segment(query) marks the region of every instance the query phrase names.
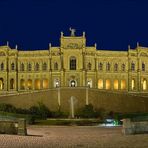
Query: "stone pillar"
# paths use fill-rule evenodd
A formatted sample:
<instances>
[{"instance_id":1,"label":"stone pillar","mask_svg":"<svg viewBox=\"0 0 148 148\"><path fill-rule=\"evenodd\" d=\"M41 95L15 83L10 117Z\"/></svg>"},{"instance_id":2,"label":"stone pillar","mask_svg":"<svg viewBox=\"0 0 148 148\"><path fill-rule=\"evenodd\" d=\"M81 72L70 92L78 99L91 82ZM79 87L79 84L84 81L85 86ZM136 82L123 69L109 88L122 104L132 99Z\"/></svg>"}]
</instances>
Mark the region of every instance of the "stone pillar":
<instances>
[{"instance_id":1,"label":"stone pillar","mask_svg":"<svg viewBox=\"0 0 148 148\"><path fill-rule=\"evenodd\" d=\"M86 88L86 105L90 104L89 103L88 96L88 88Z\"/></svg>"},{"instance_id":2,"label":"stone pillar","mask_svg":"<svg viewBox=\"0 0 148 148\"><path fill-rule=\"evenodd\" d=\"M27 135L26 121L25 119L19 119L18 122L18 135Z\"/></svg>"},{"instance_id":3,"label":"stone pillar","mask_svg":"<svg viewBox=\"0 0 148 148\"><path fill-rule=\"evenodd\" d=\"M60 92L60 88L57 89L58 93L58 105L60 109L61 103L61 97Z\"/></svg>"}]
</instances>

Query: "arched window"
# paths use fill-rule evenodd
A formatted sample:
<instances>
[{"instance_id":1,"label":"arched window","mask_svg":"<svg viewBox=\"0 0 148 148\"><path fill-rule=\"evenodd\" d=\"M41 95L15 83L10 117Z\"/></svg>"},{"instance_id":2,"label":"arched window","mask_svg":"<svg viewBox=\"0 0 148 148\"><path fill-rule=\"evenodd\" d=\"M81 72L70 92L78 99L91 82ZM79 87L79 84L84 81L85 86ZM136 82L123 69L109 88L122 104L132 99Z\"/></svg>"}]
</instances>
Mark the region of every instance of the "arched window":
<instances>
[{"instance_id":1,"label":"arched window","mask_svg":"<svg viewBox=\"0 0 148 148\"><path fill-rule=\"evenodd\" d=\"M98 89L103 89L103 79L99 79L98 82Z\"/></svg>"},{"instance_id":2,"label":"arched window","mask_svg":"<svg viewBox=\"0 0 148 148\"><path fill-rule=\"evenodd\" d=\"M71 57L70 60L70 70L76 70L76 58L75 57Z\"/></svg>"},{"instance_id":3,"label":"arched window","mask_svg":"<svg viewBox=\"0 0 148 148\"><path fill-rule=\"evenodd\" d=\"M43 79L43 89L47 89L48 87L48 79Z\"/></svg>"},{"instance_id":4,"label":"arched window","mask_svg":"<svg viewBox=\"0 0 148 148\"><path fill-rule=\"evenodd\" d=\"M109 61L106 65L106 70L109 71L110 71L110 65Z\"/></svg>"},{"instance_id":5,"label":"arched window","mask_svg":"<svg viewBox=\"0 0 148 148\"><path fill-rule=\"evenodd\" d=\"M39 79L35 79L34 85L35 84L34 88L36 89L40 89L41 87L41 83Z\"/></svg>"},{"instance_id":6,"label":"arched window","mask_svg":"<svg viewBox=\"0 0 148 148\"><path fill-rule=\"evenodd\" d=\"M11 70L15 70L15 64L13 62L11 65Z\"/></svg>"},{"instance_id":7,"label":"arched window","mask_svg":"<svg viewBox=\"0 0 148 148\"><path fill-rule=\"evenodd\" d=\"M131 86L133 91L135 88L135 79L132 79L132 85Z\"/></svg>"},{"instance_id":8,"label":"arched window","mask_svg":"<svg viewBox=\"0 0 148 148\"><path fill-rule=\"evenodd\" d=\"M109 79L107 79L106 82L106 88L108 91L111 87L111 83Z\"/></svg>"},{"instance_id":9,"label":"arched window","mask_svg":"<svg viewBox=\"0 0 148 148\"><path fill-rule=\"evenodd\" d=\"M32 81L33 80L29 79L28 78L27 85L28 90L31 90L32 88Z\"/></svg>"},{"instance_id":10,"label":"arched window","mask_svg":"<svg viewBox=\"0 0 148 148\"><path fill-rule=\"evenodd\" d=\"M4 88L4 79L2 78L0 78L0 90L3 90Z\"/></svg>"},{"instance_id":11,"label":"arched window","mask_svg":"<svg viewBox=\"0 0 148 148\"><path fill-rule=\"evenodd\" d=\"M98 68L101 72L103 69L103 64L101 63L99 63Z\"/></svg>"},{"instance_id":12,"label":"arched window","mask_svg":"<svg viewBox=\"0 0 148 148\"><path fill-rule=\"evenodd\" d=\"M32 70L32 66L31 63L28 63L27 67L28 71L31 71ZM36 65L37 66L37 65ZM37 67L36 67L37 68Z\"/></svg>"},{"instance_id":13,"label":"arched window","mask_svg":"<svg viewBox=\"0 0 148 148\"><path fill-rule=\"evenodd\" d=\"M121 70L124 71L125 71L125 64L122 64L121 66Z\"/></svg>"},{"instance_id":14,"label":"arched window","mask_svg":"<svg viewBox=\"0 0 148 148\"><path fill-rule=\"evenodd\" d=\"M118 90L118 84L119 86L118 81L119 80L114 80L114 89L117 90Z\"/></svg>"},{"instance_id":15,"label":"arched window","mask_svg":"<svg viewBox=\"0 0 148 148\"><path fill-rule=\"evenodd\" d=\"M4 69L4 63L1 63L1 71L5 70Z\"/></svg>"},{"instance_id":16,"label":"arched window","mask_svg":"<svg viewBox=\"0 0 148 148\"><path fill-rule=\"evenodd\" d=\"M117 62L114 66L114 71L118 71L118 65Z\"/></svg>"},{"instance_id":17,"label":"arched window","mask_svg":"<svg viewBox=\"0 0 148 148\"><path fill-rule=\"evenodd\" d=\"M125 80L121 80L121 90L127 89L126 88L126 81Z\"/></svg>"},{"instance_id":18,"label":"arched window","mask_svg":"<svg viewBox=\"0 0 148 148\"><path fill-rule=\"evenodd\" d=\"M145 71L145 65L146 64L142 63L142 71Z\"/></svg>"},{"instance_id":19,"label":"arched window","mask_svg":"<svg viewBox=\"0 0 148 148\"><path fill-rule=\"evenodd\" d=\"M131 66L131 70L134 71L135 71L135 65L132 61Z\"/></svg>"},{"instance_id":20,"label":"arched window","mask_svg":"<svg viewBox=\"0 0 148 148\"><path fill-rule=\"evenodd\" d=\"M88 63L87 68L89 70L91 70L91 65L92 67L91 63Z\"/></svg>"},{"instance_id":21,"label":"arched window","mask_svg":"<svg viewBox=\"0 0 148 148\"><path fill-rule=\"evenodd\" d=\"M35 67L35 71L39 71L39 63L36 63Z\"/></svg>"},{"instance_id":22,"label":"arched window","mask_svg":"<svg viewBox=\"0 0 148 148\"><path fill-rule=\"evenodd\" d=\"M145 78L143 81L142 88L143 86L143 90L147 90L147 80Z\"/></svg>"},{"instance_id":23,"label":"arched window","mask_svg":"<svg viewBox=\"0 0 148 148\"><path fill-rule=\"evenodd\" d=\"M10 79L10 89L14 89L14 79Z\"/></svg>"},{"instance_id":24,"label":"arched window","mask_svg":"<svg viewBox=\"0 0 148 148\"><path fill-rule=\"evenodd\" d=\"M20 81L20 89L23 90L25 89L25 81L26 80L22 79Z\"/></svg>"},{"instance_id":25,"label":"arched window","mask_svg":"<svg viewBox=\"0 0 148 148\"><path fill-rule=\"evenodd\" d=\"M46 71L47 69L47 63L43 63L42 68L43 71Z\"/></svg>"},{"instance_id":26,"label":"arched window","mask_svg":"<svg viewBox=\"0 0 148 148\"><path fill-rule=\"evenodd\" d=\"M54 70L58 70L58 63L56 61L54 64Z\"/></svg>"},{"instance_id":27,"label":"arched window","mask_svg":"<svg viewBox=\"0 0 148 148\"><path fill-rule=\"evenodd\" d=\"M20 71L24 71L24 64L22 62L20 66Z\"/></svg>"},{"instance_id":28,"label":"arched window","mask_svg":"<svg viewBox=\"0 0 148 148\"><path fill-rule=\"evenodd\" d=\"M76 81L75 80L71 80L70 85L72 87L76 87Z\"/></svg>"}]
</instances>

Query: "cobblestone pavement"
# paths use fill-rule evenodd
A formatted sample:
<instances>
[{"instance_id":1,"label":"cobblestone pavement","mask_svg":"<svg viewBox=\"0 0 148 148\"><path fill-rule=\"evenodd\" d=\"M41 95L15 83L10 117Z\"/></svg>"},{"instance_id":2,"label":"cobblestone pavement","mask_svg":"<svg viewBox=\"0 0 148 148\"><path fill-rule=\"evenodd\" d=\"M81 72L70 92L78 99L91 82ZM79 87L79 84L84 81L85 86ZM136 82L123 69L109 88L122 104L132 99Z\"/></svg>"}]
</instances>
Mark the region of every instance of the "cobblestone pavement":
<instances>
[{"instance_id":1,"label":"cobblestone pavement","mask_svg":"<svg viewBox=\"0 0 148 148\"><path fill-rule=\"evenodd\" d=\"M148 148L148 134L132 135L130 135L126 136L121 133L121 127L112 128L94 127L81 127L75 126L67 127L57 126L59 127L54 126L48 127L35 126L31 126L29 127L28 128L28 136L6 135L0 135L0 148Z\"/></svg>"}]
</instances>

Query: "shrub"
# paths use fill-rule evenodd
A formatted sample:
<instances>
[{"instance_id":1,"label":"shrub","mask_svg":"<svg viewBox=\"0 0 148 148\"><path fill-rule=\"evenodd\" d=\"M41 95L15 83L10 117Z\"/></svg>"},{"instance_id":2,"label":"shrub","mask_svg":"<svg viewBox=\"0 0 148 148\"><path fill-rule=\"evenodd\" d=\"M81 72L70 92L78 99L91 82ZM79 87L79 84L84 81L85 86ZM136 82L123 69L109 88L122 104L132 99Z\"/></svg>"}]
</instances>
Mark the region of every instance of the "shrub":
<instances>
[{"instance_id":1,"label":"shrub","mask_svg":"<svg viewBox=\"0 0 148 148\"><path fill-rule=\"evenodd\" d=\"M13 105L9 104L2 103L1 105L0 103L0 111L6 112L10 112L15 113L16 111L16 109Z\"/></svg>"}]
</instances>

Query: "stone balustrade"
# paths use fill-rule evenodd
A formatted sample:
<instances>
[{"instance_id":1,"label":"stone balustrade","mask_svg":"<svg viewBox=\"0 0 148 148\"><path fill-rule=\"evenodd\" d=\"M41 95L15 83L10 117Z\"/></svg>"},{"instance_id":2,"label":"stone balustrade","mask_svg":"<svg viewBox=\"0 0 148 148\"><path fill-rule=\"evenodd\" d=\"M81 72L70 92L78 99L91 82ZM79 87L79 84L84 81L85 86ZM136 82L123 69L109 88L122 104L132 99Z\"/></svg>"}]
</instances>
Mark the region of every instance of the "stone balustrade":
<instances>
[{"instance_id":1,"label":"stone balustrade","mask_svg":"<svg viewBox=\"0 0 148 148\"><path fill-rule=\"evenodd\" d=\"M132 122L131 119L123 119L123 125L122 132L126 135L137 134L141 134L148 133L148 121L144 121Z\"/></svg>"}]
</instances>

